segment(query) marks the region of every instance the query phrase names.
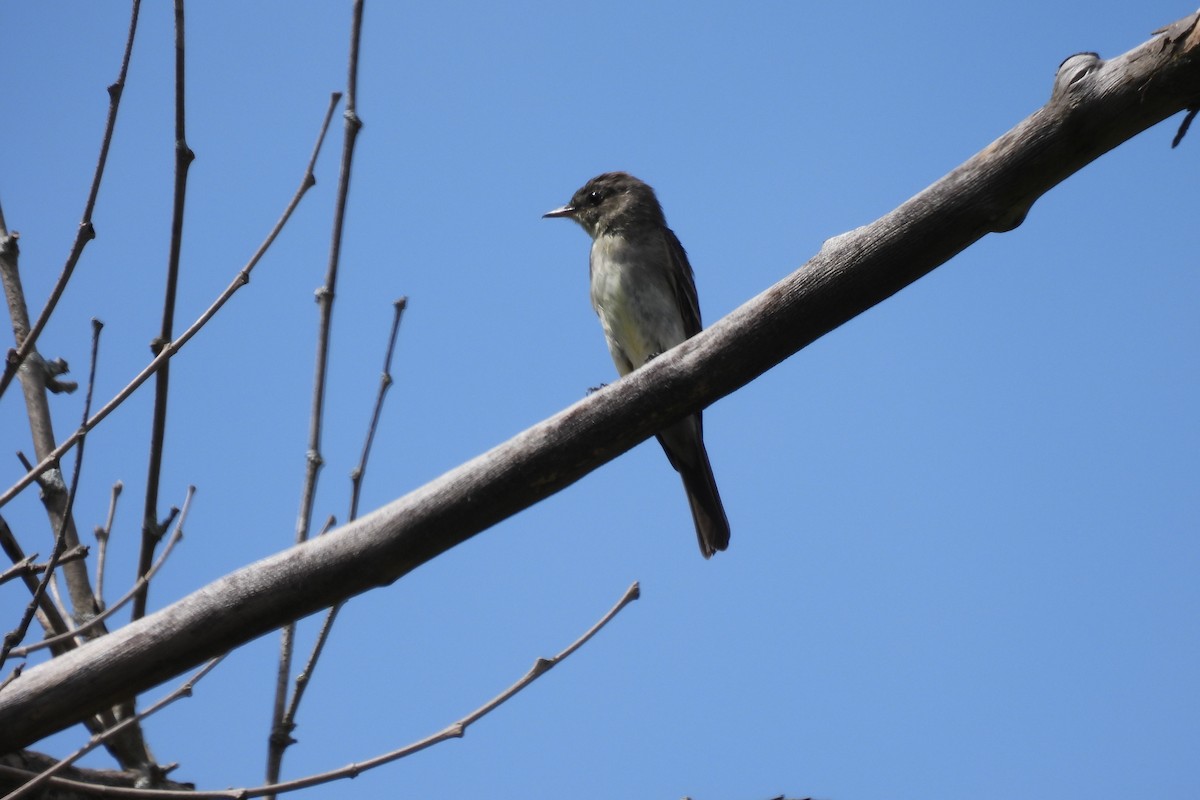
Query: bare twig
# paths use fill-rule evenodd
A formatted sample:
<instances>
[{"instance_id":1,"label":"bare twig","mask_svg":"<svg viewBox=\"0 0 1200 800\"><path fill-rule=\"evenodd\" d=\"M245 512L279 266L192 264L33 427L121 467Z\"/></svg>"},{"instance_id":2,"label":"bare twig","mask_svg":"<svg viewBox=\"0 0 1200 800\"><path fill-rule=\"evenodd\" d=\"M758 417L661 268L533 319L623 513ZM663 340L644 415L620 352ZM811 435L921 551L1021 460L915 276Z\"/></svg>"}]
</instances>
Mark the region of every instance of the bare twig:
<instances>
[{"instance_id":1,"label":"bare twig","mask_svg":"<svg viewBox=\"0 0 1200 800\"><path fill-rule=\"evenodd\" d=\"M31 554L9 568L0 573L0 584L22 577L44 573L48 567L48 563L35 563L36 554ZM63 553L58 562L60 564L85 558L89 552L89 548L84 545L77 545Z\"/></svg>"},{"instance_id":2,"label":"bare twig","mask_svg":"<svg viewBox=\"0 0 1200 800\"><path fill-rule=\"evenodd\" d=\"M0 573L0 585L17 578L41 573L45 569L45 565L41 565L41 569L35 564L34 559L37 553L26 556L11 567Z\"/></svg>"},{"instance_id":3,"label":"bare twig","mask_svg":"<svg viewBox=\"0 0 1200 800\"><path fill-rule=\"evenodd\" d=\"M12 654L21 657L45 647L52 647L86 632L90 627L100 624L132 600L143 584L149 582L163 565L175 546L183 537L183 527L195 490L195 486L188 486L182 511L172 507L170 518L177 518L175 529L156 561L144 576L139 577L133 586L118 601L91 620L74 629L29 645L12 649Z\"/></svg>"},{"instance_id":4,"label":"bare twig","mask_svg":"<svg viewBox=\"0 0 1200 800\"><path fill-rule=\"evenodd\" d=\"M361 32L362 0L354 0L351 37L349 79L346 97L344 140L335 205L334 220L328 266L324 283L316 294L319 308L318 339L308 446L307 468L302 495L301 510L296 533L297 543L308 538L317 477L322 461L320 454L321 436L329 345L331 336L332 304L336 288L340 259L340 253L355 140L361 124L355 109L355 97L358 60L358 44Z\"/></svg>"},{"instance_id":5,"label":"bare twig","mask_svg":"<svg viewBox=\"0 0 1200 800\"><path fill-rule=\"evenodd\" d=\"M186 140L185 111L185 33L184 0L174 0L175 36L175 165L171 232L161 330L150 349L157 355L172 338L183 230L183 219L189 167L195 157ZM169 392L170 361L164 363L155 378L155 392L142 527L142 535L136 577L143 577L150 570L156 548L168 524L159 521L157 511ZM138 619L145 615L149 583L142 583L133 600L131 619Z\"/></svg>"},{"instance_id":6,"label":"bare twig","mask_svg":"<svg viewBox=\"0 0 1200 800\"><path fill-rule=\"evenodd\" d=\"M80 438L106 418L153 375L207 324L241 287L249 283L251 272L277 237L307 191L315 182L313 168L335 106L341 96L336 92L331 98L316 144L300 187L293 196L277 223L251 258L214 302L178 338L166 345L154 359L104 406L97 411L82 427L47 454L19 480L0 495L0 507L4 506L52 466L66 453L77 444ZM0 256L6 239L0 235Z\"/></svg>"},{"instance_id":7,"label":"bare twig","mask_svg":"<svg viewBox=\"0 0 1200 800\"><path fill-rule=\"evenodd\" d=\"M182 697L190 697L195 684L219 664L226 655L221 655L211 660L174 691L135 715L124 719L112 727L92 735L88 742L73 753L60 760L53 766L38 774L14 791L4 796L1 800L16 800L29 794L53 778L55 774L71 765L100 745Z\"/></svg>"},{"instance_id":8,"label":"bare twig","mask_svg":"<svg viewBox=\"0 0 1200 800\"><path fill-rule=\"evenodd\" d=\"M6 687L20 676L24 668L24 664L17 664L14 668L10 675L0 682L0 692L2 692Z\"/></svg>"},{"instance_id":9,"label":"bare twig","mask_svg":"<svg viewBox=\"0 0 1200 800\"><path fill-rule=\"evenodd\" d=\"M392 384L391 366L401 320L407 305L407 297L401 297L393 303L394 312L393 321L379 386L373 411L366 435L359 463L351 472L352 491L349 520L356 520L362 483L375 433L380 419L384 401L388 390Z\"/></svg>"},{"instance_id":10,"label":"bare twig","mask_svg":"<svg viewBox=\"0 0 1200 800\"><path fill-rule=\"evenodd\" d=\"M353 2L346 99L343 146L336 197L329 258L324 285L317 291L318 315L318 337L305 473L295 537L297 544L309 538L318 475L324 460L321 454L322 425L333 305L340 262L340 254L353 156L358 132L363 125L356 112L357 76L363 9L363 0ZM268 783L278 782L284 752L293 741L290 728L285 727L284 721L294 648L295 624L291 622L281 630L280 653L276 674L276 688L268 745L266 779Z\"/></svg>"},{"instance_id":11,"label":"bare twig","mask_svg":"<svg viewBox=\"0 0 1200 800\"><path fill-rule=\"evenodd\" d=\"M299 790L341 779L354 778L366 771L414 754L449 739L462 738L470 725L493 711L580 648L606 625L626 606L640 596L639 584L635 581L609 611L581 636L556 655L549 658L539 658L523 676L505 690L470 713L436 733L421 740L361 762L351 763L340 768L290 781L249 788L219 790L177 791L130 789L119 787L100 787L75 781L55 780L56 785L105 796L133 798L140 800L203 800L228 798L238 800ZM0 767L0 773L11 775L25 775L30 774L11 768ZM14 794L0 800L15 800Z\"/></svg>"},{"instance_id":12,"label":"bare twig","mask_svg":"<svg viewBox=\"0 0 1200 800\"><path fill-rule=\"evenodd\" d=\"M28 333L17 343L20 347L9 351L3 374L0 378L0 397L4 393L18 369L31 352L63 293L87 242L95 237L92 217L116 123L117 114L127 75L139 14L140 0L133 0L128 33L119 73L115 82L108 87L109 106L106 124L94 175L76 237L62 271L45 305Z\"/></svg>"},{"instance_id":13,"label":"bare twig","mask_svg":"<svg viewBox=\"0 0 1200 800\"><path fill-rule=\"evenodd\" d=\"M39 621L47 632L60 633L68 629L64 616L59 607L55 605L43 594L39 602ZM14 564L22 562L27 558L5 520L0 516L0 547ZM38 581L31 575L23 575L22 579L32 596L37 594Z\"/></svg>"},{"instance_id":14,"label":"bare twig","mask_svg":"<svg viewBox=\"0 0 1200 800\"><path fill-rule=\"evenodd\" d=\"M123 482L119 480L112 487L109 506L104 526L97 526L94 531L98 544L95 587L95 600L96 608L102 612L105 607L103 591L103 585L106 563L107 547L114 521L117 504L123 489Z\"/></svg>"}]
</instances>

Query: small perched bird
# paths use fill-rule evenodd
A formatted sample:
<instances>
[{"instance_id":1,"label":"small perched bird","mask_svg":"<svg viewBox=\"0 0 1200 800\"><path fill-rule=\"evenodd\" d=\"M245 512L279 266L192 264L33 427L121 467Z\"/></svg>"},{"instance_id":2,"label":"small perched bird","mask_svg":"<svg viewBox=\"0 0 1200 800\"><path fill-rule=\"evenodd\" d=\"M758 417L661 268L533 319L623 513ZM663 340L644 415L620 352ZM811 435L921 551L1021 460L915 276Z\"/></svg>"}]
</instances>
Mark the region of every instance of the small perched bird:
<instances>
[{"instance_id":1,"label":"small perched bird","mask_svg":"<svg viewBox=\"0 0 1200 800\"><path fill-rule=\"evenodd\" d=\"M575 193L568 204L542 215L547 218L566 217L578 223L593 240L590 255L590 296L618 372L623 376L699 332L702 326L692 271L685 250L668 225L652 187L625 172L611 172L594 177ZM681 475L689 501L702 554L706 559L729 545L730 530L702 438L702 415L698 412L659 432L657 436L675 470Z\"/></svg>"}]
</instances>

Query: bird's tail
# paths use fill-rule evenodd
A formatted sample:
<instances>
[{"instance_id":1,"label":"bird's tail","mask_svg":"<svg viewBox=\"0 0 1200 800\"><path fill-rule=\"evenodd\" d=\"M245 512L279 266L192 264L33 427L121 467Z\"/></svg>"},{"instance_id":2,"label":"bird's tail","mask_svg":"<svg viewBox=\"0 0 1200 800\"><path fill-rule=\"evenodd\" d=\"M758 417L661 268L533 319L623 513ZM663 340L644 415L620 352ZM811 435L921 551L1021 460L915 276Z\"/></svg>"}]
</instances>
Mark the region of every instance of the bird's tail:
<instances>
[{"instance_id":1,"label":"bird's tail","mask_svg":"<svg viewBox=\"0 0 1200 800\"><path fill-rule=\"evenodd\" d=\"M701 469L688 473L681 473L695 525L701 552L705 558L709 558L717 551L722 551L727 548L730 540L730 529L707 456L702 460Z\"/></svg>"},{"instance_id":2,"label":"bird's tail","mask_svg":"<svg viewBox=\"0 0 1200 800\"><path fill-rule=\"evenodd\" d=\"M701 553L706 558L727 548L730 540L730 529L702 437L699 415L682 420L658 436L671 462L682 478L695 526Z\"/></svg>"}]
</instances>

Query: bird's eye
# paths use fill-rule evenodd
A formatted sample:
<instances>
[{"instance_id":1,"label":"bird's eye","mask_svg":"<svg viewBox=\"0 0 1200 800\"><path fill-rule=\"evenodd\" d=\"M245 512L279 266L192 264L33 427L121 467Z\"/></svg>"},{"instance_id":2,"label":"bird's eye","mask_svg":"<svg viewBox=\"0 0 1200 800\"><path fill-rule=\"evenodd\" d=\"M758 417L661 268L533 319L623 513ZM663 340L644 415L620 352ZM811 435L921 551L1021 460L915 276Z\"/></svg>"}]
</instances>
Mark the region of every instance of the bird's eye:
<instances>
[{"instance_id":1,"label":"bird's eye","mask_svg":"<svg viewBox=\"0 0 1200 800\"><path fill-rule=\"evenodd\" d=\"M594 190L588 194L588 204L594 206L599 204L603 199L603 194L601 190Z\"/></svg>"}]
</instances>

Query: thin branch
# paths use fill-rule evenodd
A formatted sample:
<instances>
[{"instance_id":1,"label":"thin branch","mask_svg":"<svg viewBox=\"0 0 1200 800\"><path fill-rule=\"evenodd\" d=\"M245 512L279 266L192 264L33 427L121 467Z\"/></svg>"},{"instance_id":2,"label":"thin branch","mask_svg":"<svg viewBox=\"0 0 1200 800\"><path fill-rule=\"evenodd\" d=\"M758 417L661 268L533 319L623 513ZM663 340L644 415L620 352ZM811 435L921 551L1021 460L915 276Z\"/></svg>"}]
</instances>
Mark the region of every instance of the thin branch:
<instances>
[{"instance_id":1,"label":"thin branch","mask_svg":"<svg viewBox=\"0 0 1200 800\"><path fill-rule=\"evenodd\" d=\"M286 710L276 730L285 731L289 739L288 744L294 742L289 736L296 726L295 719L298 712L298 708L316 665L326 643L334 621L343 604L339 603L328 610L320 628L307 662L297 676ZM318 535L324 535L334 528L336 524L335 518L331 515Z\"/></svg>"},{"instance_id":2,"label":"thin branch","mask_svg":"<svg viewBox=\"0 0 1200 800\"><path fill-rule=\"evenodd\" d=\"M318 310L318 337L305 473L295 536L296 543L302 543L309 538L318 476L322 465L321 444L328 358L331 335L332 311L340 262L340 255L353 157L358 132L363 125L356 112L356 91L363 9L363 0L353 2L342 155L335 201L334 219L326 277L323 285L317 293ZM280 652L276 675L276 687L268 745L266 779L268 783L278 782L284 753L292 741L290 728L284 725L295 638L295 623L283 627L281 633Z\"/></svg>"},{"instance_id":3,"label":"thin branch","mask_svg":"<svg viewBox=\"0 0 1200 800\"><path fill-rule=\"evenodd\" d=\"M224 654L211 660L180 686L166 696L135 715L124 719L111 728L92 735L88 742L73 753L60 760L56 764L40 773L14 791L4 796L1 800L16 800L27 795L52 779L54 775L70 766L88 753L115 736L182 697L190 697L196 683L218 665L225 656Z\"/></svg>"},{"instance_id":4,"label":"thin branch","mask_svg":"<svg viewBox=\"0 0 1200 800\"><path fill-rule=\"evenodd\" d=\"M141 800L204 800L223 798L238 800L299 790L341 779L354 778L366 771L414 754L444 741L463 737L469 726L496 709L572 654L593 637L630 603L640 597L639 583L634 582L612 608L581 636L556 655L549 658L539 658L523 676L505 690L470 713L436 733L416 742L360 762L351 763L340 768L294 780L250 788L190 791L150 790L101 786L74 781L54 780L56 785L102 796L134 798ZM0 773L17 776L31 774L14 768L0 767ZM10 795L0 800L16 800L16 795Z\"/></svg>"},{"instance_id":5,"label":"thin branch","mask_svg":"<svg viewBox=\"0 0 1200 800\"><path fill-rule=\"evenodd\" d=\"M19 561L11 567L0 573L0 585L14 579L21 577L38 574L44 571L46 565L40 565L35 564L34 559L37 554L30 554Z\"/></svg>"},{"instance_id":6,"label":"thin branch","mask_svg":"<svg viewBox=\"0 0 1200 800\"><path fill-rule=\"evenodd\" d=\"M76 455L70 487L68 491L62 521L56 534L55 543L41 580L16 629L5 636L0 646L0 667L4 664L13 648L23 640L38 608L40 598L53 578L54 571L67 548L67 522L70 518L80 479L86 439L81 439ZM103 325L99 320L92 319L93 330L90 369L82 420L87 421L93 396L100 335Z\"/></svg>"},{"instance_id":7,"label":"thin branch","mask_svg":"<svg viewBox=\"0 0 1200 800\"><path fill-rule=\"evenodd\" d=\"M10 675L0 682L0 693L11 683L15 680L20 677L24 667L24 663L16 665Z\"/></svg>"},{"instance_id":8,"label":"thin branch","mask_svg":"<svg viewBox=\"0 0 1200 800\"><path fill-rule=\"evenodd\" d=\"M1069 59L1059 71L1048 103L950 173L876 221L828 240L815 257L699 334L597 392L402 497L330 533L237 569L149 616L53 660L33 667L0 695L0 751L26 746L116 699L147 689L226 650L347 598L396 581L423 564L570 484L676 421L737 390L820 337L907 286L988 233L1013 229L1039 196L1119 144L1188 106L1200 92L1200 33L1191 14L1165 33L1109 61Z\"/></svg>"},{"instance_id":9,"label":"thin branch","mask_svg":"<svg viewBox=\"0 0 1200 800\"><path fill-rule=\"evenodd\" d=\"M0 496L0 507L4 506L52 466L66 453L77 444L80 438L106 418L190 341L241 287L249 283L251 272L277 237L307 191L315 182L313 168L335 106L341 96L336 92L331 98L318 139L300 187L294 195L274 227L249 261L211 305L177 339L166 345L156 357L104 406L97 411L82 428L67 438ZM3 252L5 239L0 235L0 256Z\"/></svg>"},{"instance_id":10,"label":"thin branch","mask_svg":"<svg viewBox=\"0 0 1200 800\"><path fill-rule=\"evenodd\" d=\"M407 305L407 297L401 297L393 303L394 313L392 326L375 404L365 438L363 448L358 465L351 471L352 494L348 520L357 519L362 483L386 395L393 382L391 367L400 324Z\"/></svg>"},{"instance_id":11,"label":"thin branch","mask_svg":"<svg viewBox=\"0 0 1200 800\"><path fill-rule=\"evenodd\" d=\"M421 742L408 746L411 753L435 743L443 738L457 738L464 735L467 727L497 708L542 675L572 654L593 637L628 604L640 598L640 584L635 581L615 605L587 631L558 654L548 659L538 659L528 672L514 684L487 703L469 714L440 733Z\"/></svg>"},{"instance_id":12,"label":"thin branch","mask_svg":"<svg viewBox=\"0 0 1200 800\"><path fill-rule=\"evenodd\" d=\"M3 374L0 378L0 398L25 359L32 352L37 340L57 305L88 241L96 237L92 217L102 179L115 127L120 100L123 93L139 16L140 0L133 0L128 33L118 76L115 82L108 87L109 105L105 129L92 182L76 237L62 271L46 303L29 332L18 342L19 348L9 351Z\"/></svg>"},{"instance_id":13,"label":"thin branch","mask_svg":"<svg viewBox=\"0 0 1200 800\"><path fill-rule=\"evenodd\" d=\"M385 356L383 370L371 418L365 437L363 449L358 465L351 472L352 488L352 499L348 520L357 519L357 510L362 481L368 463L371 446L381 415L383 404L388 388L392 385L391 368L400 322L408 300L403 297L394 302L394 316ZM279 728L289 733L295 729L295 721L302 698L327 641L336 618L344 604L340 602L327 611L307 661L295 680L291 696Z\"/></svg>"},{"instance_id":14,"label":"thin branch","mask_svg":"<svg viewBox=\"0 0 1200 800\"><path fill-rule=\"evenodd\" d=\"M105 608L103 585L106 563L107 547L110 537L115 517L116 507L123 489L123 482L119 480L113 484L110 496L110 503L104 525L95 527L94 532L98 545L95 586L95 600L96 608L102 612Z\"/></svg>"},{"instance_id":15,"label":"thin branch","mask_svg":"<svg viewBox=\"0 0 1200 800\"><path fill-rule=\"evenodd\" d=\"M50 368L34 348L19 371L29 428L36 455L47 467L38 477L42 489L41 500L50 522L51 533L56 541L59 531L64 538L64 550L79 544L75 523L66 506L66 488L57 458L52 458L56 437L47 393L58 369ZM19 270L19 249L16 234L9 235L0 231L0 274L15 341L20 342L27 338L30 328L29 312ZM94 612L93 597L86 565L81 562L70 562L63 569L71 599L72 614L78 619L86 619Z\"/></svg>"},{"instance_id":16,"label":"thin branch","mask_svg":"<svg viewBox=\"0 0 1200 800\"><path fill-rule=\"evenodd\" d=\"M322 461L320 454L321 437L329 346L331 335L332 307L340 262L340 253L355 140L361 125L355 110L355 89L362 14L362 0L354 0L351 36L349 81L346 99L344 139L335 204L334 220L329 258L324 285L316 292L319 309L318 338L311 410L306 472L296 533L296 542L308 539L317 478Z\"/></svg>"},{"instance_id":17,"label":"thin branch","mask_svg":"<svg viewBox=\"0 0 1200 800\"><path fill-rule=\"evenodd\" d=\"M177 517L175 529L156 561L145 575L141 576L129 590L118 601L91 620L74 629L29 645L12 649L12 654L21 657L47 647L52 647L86 632L90 628L102 623L131 601L144 584L150 581L164 564L174 547L183 537L183 527L195 490L195 486L188 486L182 510L172 508L170 517Z\"/></svg>"},{"instance_id":18,"label":"thin branch","mask_svg":"<svg viewBox=\"0 0 1200 800\"><path fill-rule=\"evenodd\" d=\"M157 355L161 348L172 339L183 231L184 209L186 198L188 170L195 156L187 143L185 119L185 31L184 0L174 0L175 38L175 163L171 232L161 330L151 349ZM165 362L155 376L155 392L142 526L142 536L136 576L144 576L150 568L156 548L166 528L166 523L159 523L157 512L169 393L170 362ZM131 618L135 620L144 616L148 597L148 583L143 583L134 598Z\"/></svg>"}]
</instances>

